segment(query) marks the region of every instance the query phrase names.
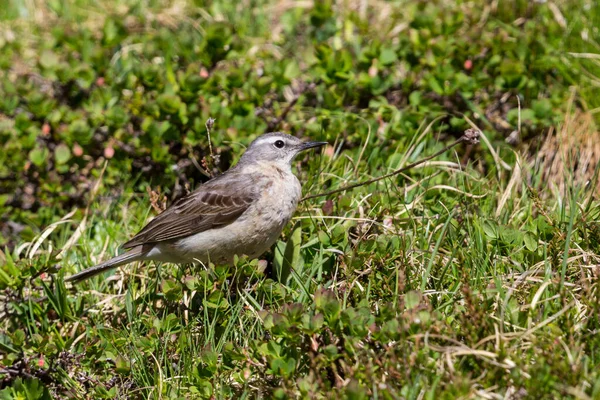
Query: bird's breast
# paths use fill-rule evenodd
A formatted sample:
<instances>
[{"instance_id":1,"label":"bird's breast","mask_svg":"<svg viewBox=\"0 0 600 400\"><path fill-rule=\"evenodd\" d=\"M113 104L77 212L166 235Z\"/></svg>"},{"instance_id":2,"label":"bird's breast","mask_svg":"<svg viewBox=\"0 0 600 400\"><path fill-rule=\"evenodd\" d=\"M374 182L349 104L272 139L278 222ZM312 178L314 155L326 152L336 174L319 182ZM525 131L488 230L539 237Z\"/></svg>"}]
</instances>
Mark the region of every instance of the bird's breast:
<instances>
[{"instance_id":1,"label":"bird's breast","mask_svg":"<svg viewBox=\"0 0 600 400\"><path fill-rule=\"evenodd\" d=\"M247 184L253 185L258 195L256 201L236 220L228 225L202 232L180 240L175 245L180 251L186 253L186 258L204 261L209 260L216 263L230 263L234 254L241 255L247 255L254 258L259 256L270 248L280 235L283 229L293 215L301 197L301 186L297 178L291 172L285 173L281 176L275 170L275 174L254 174L247 180Z\"/></svg>"},{"instance_id":2,"label":"bird's breast","mask_svg":"<svg viewBox=\"0 0 600 400\"><path fill-rule=\"evenodd\" d=\"M293 174L289 173L290 174L279 179L270 178L259 184L257 188L260 193L259 198L253 206L252 213L256 213L265 224L284 225L289 221L296 209L301 196L301 186L297 179Z\"/></svg>"}]
</instances>

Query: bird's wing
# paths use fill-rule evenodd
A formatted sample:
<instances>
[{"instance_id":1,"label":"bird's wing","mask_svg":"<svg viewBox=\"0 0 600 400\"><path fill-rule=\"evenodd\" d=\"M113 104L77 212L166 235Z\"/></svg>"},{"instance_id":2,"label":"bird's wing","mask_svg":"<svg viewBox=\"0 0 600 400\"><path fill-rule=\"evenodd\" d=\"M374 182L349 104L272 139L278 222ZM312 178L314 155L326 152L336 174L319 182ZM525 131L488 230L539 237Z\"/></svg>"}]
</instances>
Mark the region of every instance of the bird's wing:
<instances>
[{"instance_id":1,"label":"bird's wing","mask_svg":"<svg viewBox=\"0 0 600 400\"><path fill-rule=\"evenodd\" d=\"M193 192L179 200L155 218L130 240L124 244L123 248L131 248L139 245L182 238L211 229L224 226L233 222L247 210L249 206L257 200L258 194L253 183L249 181L250 176L241 174L225 174L206 183Z\"/></svg>"}]
</instances>

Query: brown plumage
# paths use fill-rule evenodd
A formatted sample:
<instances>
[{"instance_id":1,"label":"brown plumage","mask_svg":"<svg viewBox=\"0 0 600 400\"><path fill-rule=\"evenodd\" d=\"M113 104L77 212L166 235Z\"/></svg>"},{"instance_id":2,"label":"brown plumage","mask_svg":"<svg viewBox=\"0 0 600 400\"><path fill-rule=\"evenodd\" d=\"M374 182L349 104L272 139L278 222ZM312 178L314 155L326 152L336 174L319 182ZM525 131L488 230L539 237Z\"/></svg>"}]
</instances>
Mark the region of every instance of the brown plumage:
<instances>
[{"instance_id":1,"label":"brown plumage","mask_svg":"<svg viewBox=\"0 0 600 400\"><path fill-rule=\"evenodd\" d=\"M129 251L107 261L68 277L66 281L80 281L110 269L135 261L149 260L179 263L230 263L236 255L259 256L274 243L293 214L301 196L301 186L291 169L291 162L299 152L325 144L325 142L314 142L304 143L292 136L278 132L262 135L251 144L236 166L219 176L200 186L197 190L178 201L151 221L136 235L122 246Z\"/></svg>"},{"instance_id":2,"label":"brown plumage","mask_svg":"<svg viewBox=\"0 0 600 400\"><path fill-rule=\"evenodd\" d=\"M247 181L248 177L233 170L227 179L222 179L223 175L217 177L203 185L197 190L182 198L147 224L140 232L122 246L125 250L139 245L172 240L188 236L212 229L230 224L246 211L251 204L258 198L254 185ZM232 185L238 189L232 193L231 189Z\"/></svg>"}]
</instances>

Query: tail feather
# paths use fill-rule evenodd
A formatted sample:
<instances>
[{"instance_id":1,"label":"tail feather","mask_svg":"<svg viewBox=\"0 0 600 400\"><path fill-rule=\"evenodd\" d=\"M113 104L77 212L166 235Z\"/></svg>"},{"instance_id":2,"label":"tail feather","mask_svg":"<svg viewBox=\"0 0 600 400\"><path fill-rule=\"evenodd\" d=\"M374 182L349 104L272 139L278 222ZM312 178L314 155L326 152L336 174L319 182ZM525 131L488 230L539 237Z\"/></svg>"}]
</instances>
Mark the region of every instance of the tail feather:
<instances>
[{"instance_id":1,"label":"tail feather","mask_svg":"<svg viewBox=\"0 0 600 400\"><path fill-rule=\"evenodd\" d=\"M65 282L72 282L76 283L94 276L103 272L134 261L142 260L145 253L142 252L142 246L138 246L130 250L125 253L110 259L104 262L84 270L80 272L65 278Z\"/></svg>"}]
</instances>

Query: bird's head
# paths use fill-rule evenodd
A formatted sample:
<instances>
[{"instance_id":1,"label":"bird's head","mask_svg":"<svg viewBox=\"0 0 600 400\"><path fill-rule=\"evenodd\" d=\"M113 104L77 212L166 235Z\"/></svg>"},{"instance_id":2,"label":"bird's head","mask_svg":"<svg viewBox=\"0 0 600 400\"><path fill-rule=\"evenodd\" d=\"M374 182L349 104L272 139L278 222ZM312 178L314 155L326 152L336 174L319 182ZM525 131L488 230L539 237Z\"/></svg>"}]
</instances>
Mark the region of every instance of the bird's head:
<instances>
[{"instance_id":1,"label":"bird's head","mask_svg":"<svg viewBox=\"0 0 600 400\"><path fill-rule=\"evenodd\" d=\"M247 149L240 160L240 164L259 162L274 162L280 165L291 165L292 160L302 151L325 145L328 142L304 142L297 138L288 134L277 132L263 134L255 139Z\"/></svg>"}]
</instances>

